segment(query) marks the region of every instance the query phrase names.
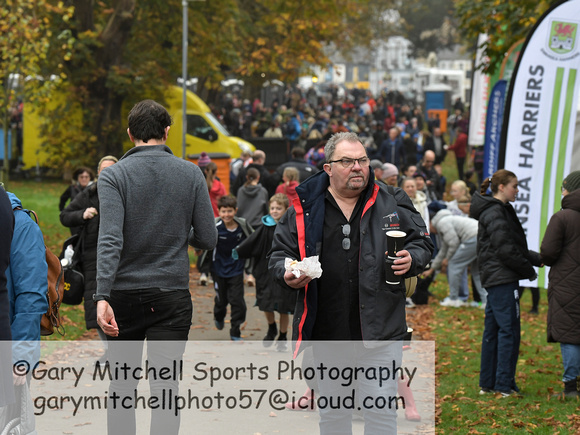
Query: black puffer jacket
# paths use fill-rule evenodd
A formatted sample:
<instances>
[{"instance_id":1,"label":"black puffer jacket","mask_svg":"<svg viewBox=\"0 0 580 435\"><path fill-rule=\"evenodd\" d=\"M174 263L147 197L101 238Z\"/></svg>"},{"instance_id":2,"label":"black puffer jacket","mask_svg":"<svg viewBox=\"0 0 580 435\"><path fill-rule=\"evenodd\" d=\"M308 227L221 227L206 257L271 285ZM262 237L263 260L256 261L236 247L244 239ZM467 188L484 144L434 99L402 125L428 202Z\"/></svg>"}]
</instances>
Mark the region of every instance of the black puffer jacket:
<instances>
[{"instance_id":1,"label":"black puffer jacket","mask_svg":"<svg viewBox=\"0 0 580 435\"><path fill-rule=\"evenodd\" d=\"M550 220L541 245L541 255L546 265L552 266L549 272L548 299L549 305L547 323L548 342L558 342L572 344L580 344L580 294L580 188L567 195L562 200L562 210L554 214Z\"/></svg>"},{"instance_id":2,"label":"black puffer jacket","mask_svg":"<svg viewBox=\"0 0 580 435\"><path fill-rule=\"evenodd\" d=\"M481 275L482 287L489 287L526 279L533 279L537 276L533 266L541 266L541 261L539 253L528 250L526 235L512 206L490 196L475 193L471 201L470 216L479 221L477 245L478 258Z\"/></svg>"},{"instance_id":3,"label":"black puffer jacket","mask_svg":"<svg viewBox=\"0 0 580 435\"><path fill-rule=\"evenodd\" d=\"M93 207L99 211L99 202L97 190L97 183L93 183L76 196L72 202L61 212L60 217L61 222L64 226L81 228L86 225L84 236L83 249L81 259L84 276L85 289L84 296L85 320L87 329L92 329L98 327L96 320L96 308L92 298L96 290L96 269L97 245L100 217L98 214L91 219L85 221L83 218L84 211L88 208Z\"/></svg>"}]
</instances>

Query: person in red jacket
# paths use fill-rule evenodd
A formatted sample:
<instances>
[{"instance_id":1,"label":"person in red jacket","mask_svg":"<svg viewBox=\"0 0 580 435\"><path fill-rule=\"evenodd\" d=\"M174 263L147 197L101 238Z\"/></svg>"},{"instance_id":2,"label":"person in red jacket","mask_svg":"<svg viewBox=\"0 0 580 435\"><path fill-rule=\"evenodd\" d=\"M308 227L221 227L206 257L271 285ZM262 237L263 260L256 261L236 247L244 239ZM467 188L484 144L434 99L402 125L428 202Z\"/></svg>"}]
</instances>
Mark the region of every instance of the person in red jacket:
<instances>
[{"instance_id":1,"label":"person in red jacket","mask_svg":"<svg viewBox=\"0 0 580 435\"><path fill-rule=\"evenodd\" d=\"M296 193L296 188L299 184L299 172L297 168L293 167L286 167L284 170L282 178L283 178L283 183L278 186L275 193L281 193L286 195L289 201L290 206L295 199L299 197Z\"/></svg>"},{"instance_id":2,"label":"person in red jacket","mask_svg":"<svg viewBox=\"0 0 580 435\"><path fill-rule=\"evenodd\" d=\"M218 217L219 215L217 203L220 198L226 194L226 190L224 185L217 176L217 164L211 161L202 170L205 175L214 214L214 217Z\"/></svg>"},{"instance_id":3,"label":"person in red jacket","mask_svg":"<svg viewBox=\"0 0 580 435\"><path fill-rule=\"evenodd\" d=\"M450 150L454 151L456 157L456 161L458 170L458 179L463 180L464 176L464 166L465 160L467 153L467 147L468 137L463 128L459 127L457 131L457 137L453 145L448 148L448 152Z\"/></svg>"}]
</instances>

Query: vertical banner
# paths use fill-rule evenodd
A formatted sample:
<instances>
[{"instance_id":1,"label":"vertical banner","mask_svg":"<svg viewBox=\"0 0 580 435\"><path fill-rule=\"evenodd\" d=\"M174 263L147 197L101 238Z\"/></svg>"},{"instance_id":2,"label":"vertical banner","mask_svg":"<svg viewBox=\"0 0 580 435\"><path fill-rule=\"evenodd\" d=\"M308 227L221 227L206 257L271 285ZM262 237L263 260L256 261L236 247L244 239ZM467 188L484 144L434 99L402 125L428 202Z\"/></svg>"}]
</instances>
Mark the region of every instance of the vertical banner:
<instances>
[{"instance_id":1,"label":"vertical banner","mask_svg":"<svg viewBox=\"0 0 580 435\"><path fill-rule=\"evenodd\" d=\"M468 136L468 144L472 146L479 146L484 145L487 105L490 79L489 75L483 73L479 67L484 62L483 53L483 45L488 38L487 34L480 34L477 43L477 48L472 85L472 90L470 106L469 131Z\"/></svg>"},{"instance_id":2,"label":"vertical banner","mask_svg":"<svg viewBox=\"0 0 580 435\"><path fill-rule=\"evenodd\" d=\"M580 63L580 45L578 28L580 23L580 0L568 0L556 4L540 18L526 39L513 75L507 101L502 137L503 155L498 165L514 172L518 176L520 192L514 206L526 233L530 249L538 251L550 217L561 208L561 187L563 179L571 170L580 169L571 165L573 152L580 144L574 144L578 103L578 87ZM526 282L521 284L547 287L547 268L540 268L538 284Z\"/></svg>"},{"instance_id":3,"label":"vertical banner","mask_svg":"<svg viewBox=\"0 0 580 435\"><path fill-rule=\"evenodd\" d=\"M484 149L484 155L483 178L491 177L497 170L499 157L502 123L504 110L505 96L507 85L506 80L498 80L494 86L491 93L487 110L487 114Z\"/></svg>"},{"instance_id":4,"label":"vertical banner","mask_svg":"<svg viewBox=\"0 0 580 435\"><path fill-rule=\"evenodd\" d=\"M499 78L506 80L509 84L514 71L515 67L520 55L522 47L526 39L522 39L517 42L513 44L505 55L504 59L502 62L500 70Z\"/></svg>"}]
</instances>

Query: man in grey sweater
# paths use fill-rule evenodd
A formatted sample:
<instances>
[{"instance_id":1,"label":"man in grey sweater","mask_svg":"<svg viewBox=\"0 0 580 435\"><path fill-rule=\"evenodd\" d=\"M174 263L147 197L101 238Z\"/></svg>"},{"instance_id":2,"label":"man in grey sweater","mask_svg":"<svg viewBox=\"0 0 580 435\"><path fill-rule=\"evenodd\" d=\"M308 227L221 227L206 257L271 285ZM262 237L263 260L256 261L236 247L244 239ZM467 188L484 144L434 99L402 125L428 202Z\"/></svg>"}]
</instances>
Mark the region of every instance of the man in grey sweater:
<instances>
[{"instance_id":1,"label":"man in grey sweater","mask_svg":"<svg viewBox=\"0 0 580 435\"><path fill-rule=\"evenodd\" d=\"M148 364L158 370L180 364L191 324L193 311L189 287L189 268L188 243L202 249L213 249L217 242L217 234L206 182L200 169L192 163L177 158L165 144L171 123L171 118L165 108L152 100L145 100L135 105L128 116L128 134L135 147L126 153L117 164L103 170L99 179L100 221L97 255L97 292L94 298L97 305L97 323L108 336L109 346L109 362L111 367L127 364L133 370L140 367L144 338L148 340ZM114 404L122 402L124 397L131 397L140 378L129 376L128 380L113 378L109 390L108 433L136 433L135 409ZM152 411L151 433L179 433L179 416L174 416L174 410L161 407ZM177 391L179 375L168 380L158 376L149 376L152 396L160 397L167 390Z\"/></svg>"}]
</instances>

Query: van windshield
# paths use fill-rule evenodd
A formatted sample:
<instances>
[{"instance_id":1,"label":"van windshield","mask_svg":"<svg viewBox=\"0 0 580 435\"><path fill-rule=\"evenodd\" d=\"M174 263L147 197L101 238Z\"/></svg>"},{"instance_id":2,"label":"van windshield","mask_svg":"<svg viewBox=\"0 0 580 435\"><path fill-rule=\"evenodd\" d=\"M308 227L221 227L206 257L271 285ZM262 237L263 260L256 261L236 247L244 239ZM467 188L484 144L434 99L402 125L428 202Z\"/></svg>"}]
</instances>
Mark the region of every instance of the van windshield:
<instances>
[{"instance_id":1,"label":"van windshield","mask_svg":"<svg viewBox=\"0 0 580 435\"><path fill-rule=\"evenodd\" d=\"M226 136L231 136L231 135L227 130L211 112L207 112L206 115L208 119L213 126L217 130L222 134Z\"/></svg>"}]
</instances>

